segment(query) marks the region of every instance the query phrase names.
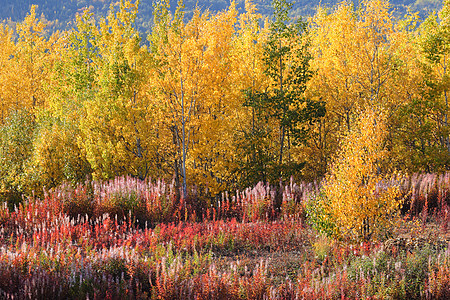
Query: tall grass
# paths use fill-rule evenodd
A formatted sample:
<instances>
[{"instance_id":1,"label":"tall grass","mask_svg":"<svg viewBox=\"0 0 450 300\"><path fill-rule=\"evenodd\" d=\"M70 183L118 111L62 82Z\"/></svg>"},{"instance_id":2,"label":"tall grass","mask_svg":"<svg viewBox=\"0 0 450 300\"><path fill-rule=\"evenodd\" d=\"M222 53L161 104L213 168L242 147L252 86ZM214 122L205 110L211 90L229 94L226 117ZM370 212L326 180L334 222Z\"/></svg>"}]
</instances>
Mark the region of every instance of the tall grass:
<instances>
[{"instance_id":1,"label":"tall grass","mask_svg":"<svg viewBox=\"0 0 450 300\"><path fill-rule=\"evenodd\" d=\"M450 259L449 240L429 241L424 240L410 241L394 239L384 244L352 244L334 241L319 236L305 225L304 204L321 189L319 183L289 183L284 186L259 185L230 195L225 192L217 202L196 201L195 197L178 200L173 185L160 181L141 181L128 176L105 182L88 182L77 185L65 184L46 193L44 199L28 198L11 211L5 203L0 208L0 299L257 299L372 299L397 298L448 299L450 295ZM406 216L427 222L438 222L441 226L434 233L445 237L448 229L449 175L422 174L402 179L402 190L407 199L404 206Z\"/></svg>"},{"instance_id":2,"label":"tall grass","mask_svg":"<svg viewBox=\"0 0 450 300\"><path fill-rule=\"evenodd\" d=\"M121 219L129 215L142 223L154 224L184 221L234 219L245 222L254 222L260 220L290 219L295 218L299 220L303 217L303 205L310 196L318 192L319 183L305 183L297 184L292 181L284 186L272 186L259 183L255 187L246 189L242 191L236 191L234 195L224 191L218 201L205 201L192 195L184 199L178 199L174 184L160 180L153 182L149 180L145 181L130 177L120 177L106 182L94 181L76 185L66 183L46 193L44 202L54 203L65 213L75 218L79 215L86 215L96 218L106 213Z\"/></svg>"},{"instance_id":3,"label":"tall grass","mask_svg":"<svg viewBox=\"0 0 450 300\"><path fill-rule=\"evenodd\" d=\"M425 220L430 217L434 217L447 229L450 223L450 172L440 174L414 174L409 177L404 177L402 181L402 191L406 198L402 211L412 217L420 217Z\"/></svg>"}]
</instances>

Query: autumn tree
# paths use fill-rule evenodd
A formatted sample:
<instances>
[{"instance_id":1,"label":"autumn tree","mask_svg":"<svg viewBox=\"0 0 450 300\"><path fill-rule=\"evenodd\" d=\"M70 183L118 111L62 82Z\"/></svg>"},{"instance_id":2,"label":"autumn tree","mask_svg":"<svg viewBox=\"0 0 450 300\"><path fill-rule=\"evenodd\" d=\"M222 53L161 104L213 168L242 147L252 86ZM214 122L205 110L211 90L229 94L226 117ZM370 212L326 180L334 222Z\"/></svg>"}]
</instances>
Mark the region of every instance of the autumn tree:
<instances>
[{"instance_id":1,"label":"autumn tree","mask_svg":"<svg viewBox=\"0 0 450 300\"><path fill-rule=\"evenodd\" d=\"M233 3L228 10L212 15L196 10L191 20L185 23L183 17L182 4L180 3L174 16L169 11L168 3L156 7L155 24L150 39L154 74L154 86L159 105L158 110L161 114L159 121L161 132L165 132L166 142L170 154L172 169L175 181L186 195L187 184L195 184L202 193L212 196L224 189L227 184L232 181L231 170L236 157L232 145L233 130L240 112L239 72L235 69L238 65L234 59L234 39L237 12Z\"/></svg>"},{"instance_id":2,"label":"autumn tree","mask_svg":"<svg viewBox=\"0 0 450 300\"><path fill-rule=\"evenodd\" d=\"M35 144L39 125L38 114L46 105L49 95L48 87L52 71L59 53L61 45L61 36L57 31L48 38L45 29L46 23L44 18L37 18L36 13L37 6L32 6L29 14L25 17L24 21L17 24L15 39L12 35L12 31L3 27L1 36L4 54L1 58L2 70L0 77L0 83L2 91L2 115L5 121L5 127L1 134L1 139L9 140L8 145L20 142L24 145L16 144L17 151L13 154L5 150L1 154L1 159L5 159L14 165L9 173L16 178L8 189L29 193L34 189L42 190L38 187L41 181L33 163L33 159L35 152ZM22 137L12 136L9 130L14 127L18 134L27 135ZM3 179L8 180L9 175L4 175ZM24 127L18 130L20 126Z\"/></svg>"},{"instance_id":3,"label":"autumn tree","mask_svg":"<svg viewBox=\"0 0 450 300\"><path fill-rule=\"evenodd\" d=\"M59 32L53 34L47 39L45 30L46 24L41 20L36 17L36 12L37 6L32 5L30 12L22 23L17 24L16 30L18 35L16 46L16 51L12 58L17 65L17 88L22 107L33 109L44 105L47 95L44 87L48 82L50 71L54 62L57 50L59 37Z\"/></svg>"},{"instance_id":4,"label":"autumn tree","mask_svg":"<svg viewBox=\"0 0 450 300\"><path fill-rule=\"evenodd\" d=\"M7 116L8 111L27 109L32 113L35 109L43 106L47 97L47 93L45 87L48 83L50 72L55 61L55 56L59 42L60 34L57 32L48 37L45 31L46 24L44 17L38 18L36 15L37 6L33 5L23 22L17 23L15 30L3 24L0 27L0 37L2 48L2 53L0 56L0 62L2 66L2 71L0 75L0 87L2 92L1 101L3 119Z\"/></svg>"},{"instance_id":5,"label":"autumn tree","mask_svg":"<svg viewBox=\"0 0 450 300\"><path fill-rule=\"evenodd\" d=\"M144 179L149 175L155 161L154 156L156 144L152 130L152 107L149 101L149 95L145 89L146 80L148 72L146 56L146 48L141 46L139 34L134 27L134 21L136 17L139 2L121 1L117 12L111 7L107 17L100 21L96 38L96 55L93 60L96 70L95 75L96 89L94 97L84 102L86 117L80 120L80 126L82 133L82 139L80 143L86 152L86 156L94 171L94 176L100 178L109 178L120 175L127 174Z\"/></svg>"},{"instance_id":6,"label":"autumn tree","mask_svg":"<svg viewBox=\"0 0 450 300\"><path fill-rule=\"evenodd\" d=\"M383 102L387 105L395 99L391 85L396 64L395 45L393 38L394 29L388 1L378 0L364 1L361 10L355 11L352 4L344 1L333 8L331 12L324 8L319 8L311 23L312 50L315 58L312 63L313 68L317 70L312 82L319 90L320 95L326 102L329 113L338 116L339 123L348 131L350 131L352 118L356 117L352 112L367 105L371 105Z\"/></svg>"},{"instance_id":7,"label":"autumn tree","mask_svg":"<svg viewBox=\"0 0 450 300\"><path fill-rule=\"evenodd\" d=\"M8 112L14 108L18 109L17 104L18 104L14 99L14 83L16 79L14 76L16 75L16 69L11 59L16 50L15 43L13 37L13 30L8 26L4 24L0 24L0 45L1 49L0 56L0 67L2 71L0 74L0 95L1 122L3 123L8 114Z\"/></svg>"},{"instance_id":8,"label":"autumn tree","mask_svg":"<svg viewBox=\"0 0 450 300\"><path fill-rule=\"evenodd\" d=\"M442 171L448 169L449 153L446 143L449 132L446 123L446 116L448 112L448 103L446 104L446 90L448 85L446 81L448 60L448 54L445 9L449 6L445 4L440 14L432 13L421 23L416 13L411 13L397 23L397 39L403 39L403 43L397 43L397 49L401 54L396 59L402 68L397 68L401 73L402 80L396 86L399 96L404 95L398 109L392 115L391 123L390 156L391 164L410 172L425 172Z\"/></svg>"},{"instance_id":9,"label":"autumn tree","mask_svg":"<svg viewBox=\"0 0 450 300\"><path fill-rule=\"evenodd\" d=\"M442 10L437 14L432 14L420 25L418 38L421 52L421 67L423 74L423 86L420 97L417 97L413 103L409 106L411 114L417 120L416 127L422 134L410 141L410 145L426 160L421 162L425 165L425 171L448 169L448 165L450 161L450 136L449 113L450 83L450 23L449 19L450 15L450 1L444 1Z\"/></svg>"},{"instance_id":10,"label":"autumn tree","mask_svg":"<svg viewBox=\"0 0 450 300\"><path fill-rule=\"evenodd\" d=\"M235 60L238 79L236 83L240 84L239 89L243 96L242 108L237 120L238 125L233 136L234 142L233 148L240 153L236 160L234 175L237 180L236 184L241 188L253 185L259 181L267 182L271 174L272 162L276 161L276 141L273 122L269 122L268 114L266 114L258 92L267 90L269 86L269 81L264 73L265 66L263 58L264 52L264 46L267 38L268 28L261 23L262 16L257 13L255 5L247 0L245 4L246 11L239 16L239 26L235 43Z\"/></svg>"},{"instance_id":11,"label":"autumn tree","mask_svg":"<svg viewBox=\"0 0 450 300\"><path fill-rule=\"evenodd\" d=\"M389 135L388 140L392 140L397 127L392 125L393 117L405 103L409 103L417 92L417 77L414 73L414 56L417 52L413 49L410 37L405 27L395 22L388 1L376 0L362 1L360 9L355 9L353 4L345 1L329 9L321 7L311 21L310 35L313 57L311 63L312 69L316 71L311 79L307 93L314 99L320 99L326 103L327 115L313 130L318 132L317 139L312 139L308 150L312 155L316 153L324 158L321 165L317 165L316 170L323 170L330 156L337 149L340 137L351 129L353 121L357 119L359 111L367 107L380 105L389 111L388 120Z\"/></svg>"},{"instance_id":12,"label":"autumn tree","mask_svg":"<svg viewBox=\"0 0 450 300\"><path fill-rule=\"evenodd\" d=\"M86 11L82 14L77 16L74 30L65 34L61 42L59 55L50 75L50 79L47 88L48 93L47 104L37 115L37 130L32 161L32 167L29 171L30 175L39 180L40 184L48 188L54 187L65 181L78 182L86 180L92 172L90 165L86 158L86 154L80 146L79 142L81 138L80 121L86 117L84 103L94 97L96 90L96 82L95 78L96 68L93 62L96 55L96 29L92 14Z\"/></svg>"},{"instance_id":13,"label":"autumn tree","mask_svg":"<svg viewBox=\"0 0 450 300\"><path fill-rule=\"evenodd\" d=\"M240 155L234 146L233 137L240 120L244 112L241 103L241 86L248 87L247 80L243 78L240 69L237 46L237 39L239 34L236 30L237 24L237 10L233 2L228 9L209 17L201 32L205 38L206 48L204 55L205 62L203 74L212 74L212 76L206 76L204 98L202 99L203 115L202 122L204 133L198 136L198 149L194 154L196 180L205 182L211 196L231 187L236 182L233 172Z\"/></svg>"},{"instance_id":14,"label":"autumn tree","mask_svg":"<svg viewBox=\"0 0 450 300\"><path fill-rule=\"evenodd\" d=\"M390 223L398 212L401 201L399 193L399 187L394 178L383 169L383 160L387 159L386 140L388 132L386 126L386 113L378 105L378 108L368 108L361 112L358 120L342 141L340 149L330 166L322 189L323 197L319 198L318 206L323 208L325 214L329 216L330 220L335 226L335 234L340 237L344 237L367 240L381 238L387 233Z\"/></svg>"},{"instance_id":15,"label":"autumn tree","mask_svg":"<svg viewBox=\"0 0 450 300\"><path fill-rule=\"evenodd\" d=\"M182 2L177 9L175 15L171 15L169 10L170 5L167 1L155 6L154 23L152 33L149 37L151 48L153 67L156 71L156 89L162 100L164 117L161 121L161 130L169 130L172 138L171 152L173 167L173 172L177 188L181 187L183 195L187 196L187 184L186 163L190 141L188 137L195 129L192 123L194 114L197 107L196 102L199 93L199 89L201 57L200 47L196 43L200 37L198 31L194 29L188 33L183 20ZM193 18L196 19L200 18L198 10ZM198 19L190 21L199 24Z\"/></svg>"},{"instance_id":16,"label":"autumn tree","mask_svg":"<svg viewBox=\"0 0 450 300\"><path fill-rule=\"evenodd\" d=\"M151 175L156 176L157 162L154 155L158 152L154 147L158 143L152 131L152 107L148 100L149 94L146 89L147 79L146 48L141 46L139 35L133 27L133 22L137 12L137 3L122 1L117 12L111 7L110 14L98 23L92 14L87 11L77 17L76 28L67 35L63 54L54 70L48 106L39 115L40 133L37 137L34 160L37 172L48 187L66 180L78 182L91 177L102 179L122 175L131 175L143 179Z\"/></svg>"},{"instance_id":17,"label":"autumn tree","mask_svg":"<svg viewBox=\"0 0 450 300\"><path fill-rule=\"evenodd\" d=\"M275 154L276 140L274 130L275 124L271 124L267 118L262 105L257 104L257 92L267 90L269 81L264 73L264 66L263 55L268 29L262 22L262 15L258 13L254 4L250 1L245 1L245 12L239 15L237 29L233 43L233 57L232 64L234 72L233 79L235 97L239 99L239 107L235 109L233 134L231 139L234 143L228 147L234 149L232 172L232 177L236 180L231 184L236 188L241 188L253 185L259 181L268 182L270 165L276 158Z\"/></svg>"}]
</instances>

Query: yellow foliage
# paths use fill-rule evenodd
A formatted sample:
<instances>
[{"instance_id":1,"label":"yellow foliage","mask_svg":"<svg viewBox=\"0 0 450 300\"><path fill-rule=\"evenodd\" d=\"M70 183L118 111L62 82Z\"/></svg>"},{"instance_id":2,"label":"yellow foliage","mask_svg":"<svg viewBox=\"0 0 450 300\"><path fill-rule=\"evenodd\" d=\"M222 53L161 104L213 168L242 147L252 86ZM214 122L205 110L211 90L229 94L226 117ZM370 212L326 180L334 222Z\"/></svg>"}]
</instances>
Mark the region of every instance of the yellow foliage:
<instances>
[{"instance_id":1,"label":"yellow foliage","mask_svg":"<svg viewBox=\"0 0 450 300\"><path fill-rule=\"evenodd\" d=\"M385 113L380 109L368 109L362 112L356 125L342 141L341 148L330 169L323 187L326 201L324 205L326 212L330 214L338 230L337 234L343 237L348 237L369 239L378 237L389 224L392 218L398 211L401 200L399 196L399 186L395 183L396 179L382 174L382 162L387 158L387 152L384 146L387 133Z\"/></svg>"},{"instance_id":2,"label":"yellow foliage","mask_svg":"<svg viewBox=\"0 0 450 300\"><path fill-rule=\"evenodd\" d=\"M132 175L143 179L149 176L158 177L162 175L153 173L157 168L158 142L155 138L153 108L146 85L151 71L148 67L147 47L140 45L139 32L132 26L137 13L138 2L121 1L117 12L111 9L107 17L100 21L98 27L92 19L83 20L79 19L79 27L83 31L83 25L87 25L87 32L94 38L90 41L97 51L86 58L89 62L88 71L92 79L91 96L82 100L82 109L84 117L80 118L79 123L81 133L78 137L78 143L85 152L92 169L94 178L110 178L120 175Z\"/></svg>"},{"instance_id":3,"label":"yellow foliage","mask_svg":"<svg viewBox=\"0 0 450 300\"><path fill-rule=\"evenodd\" d=\"M148 47L143 44L134 23L140 1L121 0L119 5L112 6L109 14L99 21L87 11L77 17L75 29L46 38L44 18L37 18L35 5L16 30L0 23L0 124L15 110L26 110L37 128L32 137L32 154L22 170L45 186L56 185L65 179L80 181L87 177L106 178L127 174L142 178L148 177L186 179L189 186L195 185L211 196L247 183L245 177L276 181L284 174L280 167L290 167L309 181L322 176L343 135L348 134L337 157L333 162L324 188L331 203L329 207L343 234L367 236L378 233L375 224L396 209L396 188L380 188L388 179L378 172L389 156L391 165L433 167L428 161L439 161L442 169L447 167L450 148L448 118L449 99L448 18L450 1L446 0L440 15L428 19L416 30L417 15L412 14L399 22L394 19L387 0L366 0L357 11L348 0L328 10L321 7L310 21L307 35L294 34L290 39L280 35L272 50L291 49L274 76L267 75L272 58L264 59L272 42L270 24L264 21L250 0L245 3L246 11L240 15L233 1L227 10L216 13L195 11L189 21L184 18L182 4L172 16L168 0L161 1L155 8L155 19ZM286 105L275 94L296 92L312 103L326 102L326 115L306 124L299 122L315 112L295 113L305 108L301 98ZM314 72L303 75L308 87L304 94L297 84L287 84L301 59L307 59ZM305 49L311 50L312 60L306 52L296 56L291 54ZM182 164L186 167L186 174L181 174ZM301 162L307 165L300 174ZM366 107L384 107L377 111ZM359 112L366 112L358 122ZM248 176L241 170L248 168Z\"/></svg>"},{"instance_id":4,"label":"yellow foliage","mask_svg":"<svg viewBox=\"0 0 450 300\"><path fill-rule=\"evenodd\" d=\"M3 24L0 24L0 92L0 97L1 123L3 123L8 114L9 110L14 106L14 98L10 96L13 94L13 84L11 84L17 80L13 77L16 73L11 62L11 58L15 51L15 44L13 40L13 30Z\"/></svg>"},{"instance_id":5,"label":"yellow foliage","mask_svg":"<svg viewBox=\"0 0 450 300\"><path fill-rule=\"evenodd\" d=\"M195 184L212 196L223 190L233 181L232 172L238 155L233 146L233 135L242 120L248 120L247 108L242 107L242 90L249 87L254 81L260 82L262 71L252 67L252 61L258 61L258 50L248 49L254 45L243 38L242 32L251 35L250 22L255 22L253 12L249 12L240 21L241 28L238 35L236 30L238 22L237 12L233 2L228 10L212 15L196 10L192 18L185 23L179 11L173 16L168 13L167 7L161 6L155 19L153 34L149 36L154 73L150 84L154 94L156 121L163 135L162 140L168 150L166 156L173 167L175 179L181 181L183 161L186 167L186 177L188 184ZM183 141L183 130L186 137Z\"/></svg>"},{"instance_id":6,"label":"yellow foliage","mask_svg":"<svg viewBox=\"0 0 450 300\"><path fill-rule=\"evenodd\" d=\"M323 156L322 162L326 161L337 148L340 135L349 131L358 116L357 112L368 106L381 105L390 112L388 123L393 114L397 113L400 107L414 100L419 92L419 85L422 80L419 74L419 69L415 61L418 55L416 44L412 40L412 35L408 31L416 20L413 14L403 21L396 23L390 9L389 2L384 0L368 0L361 3L360 9L355 9L352 2L344 1L330 9L319 8L316 14L310 21L310 28L311 47L313 54L312 67L316 71L309 83L308 93L313 98L325 101L327 114L321 123L316 125L317 139L310 141L309 148L304 150L314 157ZM324 167L313 160L308 168L315 168L319 170Z\"/></svg>"}]
</instances>

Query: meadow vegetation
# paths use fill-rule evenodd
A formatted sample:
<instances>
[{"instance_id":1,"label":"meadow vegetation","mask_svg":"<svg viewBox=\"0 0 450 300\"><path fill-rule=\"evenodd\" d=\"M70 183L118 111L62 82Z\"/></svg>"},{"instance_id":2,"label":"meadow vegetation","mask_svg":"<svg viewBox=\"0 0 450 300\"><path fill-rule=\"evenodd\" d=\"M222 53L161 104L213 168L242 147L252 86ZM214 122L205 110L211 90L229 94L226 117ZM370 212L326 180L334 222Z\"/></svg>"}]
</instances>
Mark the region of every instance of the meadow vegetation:
<instances>
[{"instance_id":1,"label":"meadow vegetation","mask_svg":"<svg viewBox=\"0 0 450 300\"><path fill-rule=\"evenodd\" d=\"M402 207L406 213L395 219L395 225L383 232L384 236L368 240L344 237L328 236L311 228L305 206L320 192L321 184L296 184L292 182L285 186L258 185L236 194L223 194L221 199L214 203L206 203L193 196L181 201L177 200L173 184L169 184L122 177L108 182L88 182L74 186L66 184L47 192L43 199L29 198L11 211L5 204L0 211L1 240L0 253L0 294L3 299L42 299L50 297L57 299L228 299L361 299L407 298L418 299L447 299L450 294L450 252L449 248L450 200L449 182L450 173L444 175L426 174L402 178L401 194L407 198Z\"/></svg>"}]
</instances>

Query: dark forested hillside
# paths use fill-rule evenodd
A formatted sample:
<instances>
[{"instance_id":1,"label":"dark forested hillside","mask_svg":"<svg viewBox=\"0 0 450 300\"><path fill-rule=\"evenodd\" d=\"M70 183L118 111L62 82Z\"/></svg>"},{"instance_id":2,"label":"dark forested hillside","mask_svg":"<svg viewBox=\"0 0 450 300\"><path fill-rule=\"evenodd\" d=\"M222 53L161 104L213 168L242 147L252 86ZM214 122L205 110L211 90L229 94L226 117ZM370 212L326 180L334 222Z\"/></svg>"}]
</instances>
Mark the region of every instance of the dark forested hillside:
<instances>
[{"instance_id":1,"label":"dark forested hillside","mask_svg":"<svg viewBox=\"0 0 450 300\"><path fill-rule=\"evenodd\" d=\"M38 5L38 15L43 14L47 20L51 21L50 29L65 29L72 21L76 13L81 12L84 8L89 7L98 15L105 15L112 4L118 5L119 1L111 0L4 0L0 0L0 19L15 22L23 20L26 15L30 10L32 4ZM403 15L409 7L414 11L419 11L424 14L433 10L438 10L441 5L441 1L435 0L395 0L390 3L399 15ZM337 0L296 0L294 4L291 13L295 16L306 16L311 15L319 4L332 6L341 1ZM230 0L185 0L184 3L188 18L196 3L203 10L219 11L228 7ZM152 20L153 0L140 0L139 13L137 19L137 27L142 31L148 31ZM270 15L271 0L256 0L254 2L260 12L265 15ZM245 0L236 0L238 8L243 9ZM172 0L172 7L174 10L178 2ZM359 1L354 1L355 5Z\"/></svg>"}]
</instances>

